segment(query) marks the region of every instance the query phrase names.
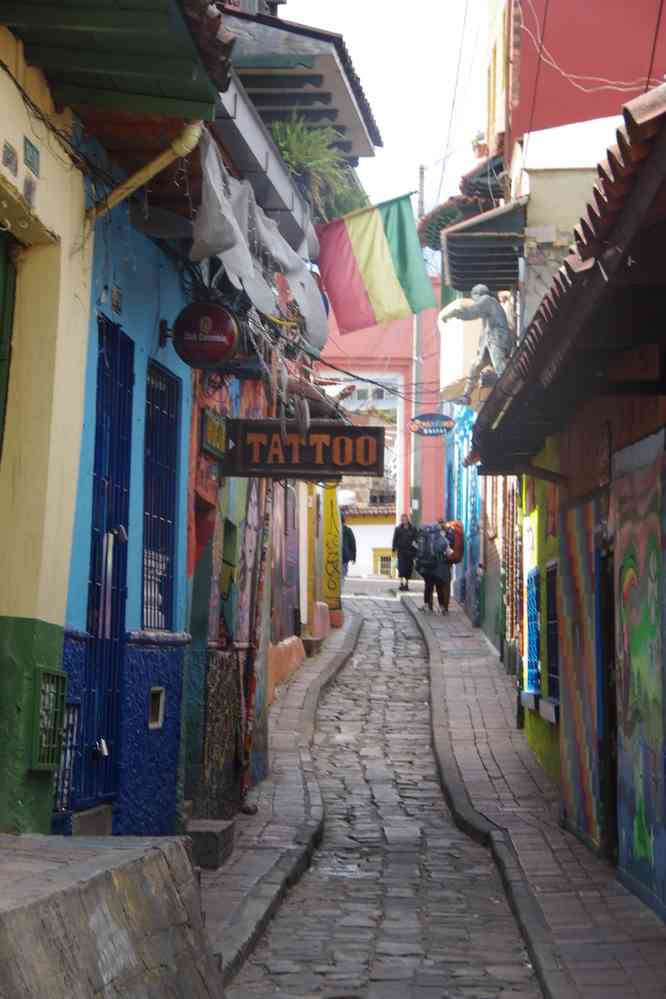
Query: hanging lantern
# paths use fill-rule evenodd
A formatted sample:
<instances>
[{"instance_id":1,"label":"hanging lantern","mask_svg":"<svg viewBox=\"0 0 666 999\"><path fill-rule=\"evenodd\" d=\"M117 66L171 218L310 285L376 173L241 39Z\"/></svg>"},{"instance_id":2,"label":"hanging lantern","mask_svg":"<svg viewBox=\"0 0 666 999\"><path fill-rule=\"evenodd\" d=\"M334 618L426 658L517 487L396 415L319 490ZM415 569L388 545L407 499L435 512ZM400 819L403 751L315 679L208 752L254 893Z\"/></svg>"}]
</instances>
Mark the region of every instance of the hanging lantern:
<instances>
[{"instance_id":1,"label":"hanging lantern","mask_svg":"<svg viewBox=\"0 0 666 999\"><path fill-rule=\"evenodd\" d=\"M173 331L174 348L181 359L192 368L207 369L220 367L234 357L238 349L240 340L240 332L237 320L232 313L220 304L211 302L200 302L190 304L181 311L174 324Z\"/></svg>"}]
</instances>

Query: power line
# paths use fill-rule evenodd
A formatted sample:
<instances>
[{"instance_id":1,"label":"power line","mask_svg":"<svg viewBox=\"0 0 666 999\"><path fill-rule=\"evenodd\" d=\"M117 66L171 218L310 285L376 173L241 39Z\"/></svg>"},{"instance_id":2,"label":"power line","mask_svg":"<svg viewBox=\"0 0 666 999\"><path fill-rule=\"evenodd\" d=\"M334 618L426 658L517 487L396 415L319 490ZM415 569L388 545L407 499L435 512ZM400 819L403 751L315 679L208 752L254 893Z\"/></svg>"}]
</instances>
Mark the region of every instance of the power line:
<instances>
[{"instance_id":1,"label":"power line","mask_svg":"<svg viewBox=\"0 0 666 999\"><path fill-rule=\"evenodd\" d=\"M664 0L660 0L652 47L649 67L646 82L645 91L648 90L653 69L660 26L664 4Z\"/></svg>"},{"instance_id":2,"label":"power line","mask_svg":"<svg viewBox=\"0 0 666 999\"><path fill-rule=\"evenodd\" d=\"M527 133L523 150L522 162L524 167L527 161L527 150L531 133L536 106L536 102L540 73L541 69L546 27L549 9L550 0L546 0L544 10L544 14L543 23L540 27L540 42L537 57L537 64Z\"/></svg>"},{"instance_id":3,"label":"power line","mask_svg":"<svg viewBox=\"0 0 666 999\"><path fill-rule=\"evenodd\" d=\"M442 187L445 174L446 161L451 139L451 133L456 103L464 44L467 20L469 8L469 0L466 0L464 14L460 45L458 55L456 74L447 134L444 159L442 165L437 195L437 202L439 202Z\"/></svg>"}]
</instances>

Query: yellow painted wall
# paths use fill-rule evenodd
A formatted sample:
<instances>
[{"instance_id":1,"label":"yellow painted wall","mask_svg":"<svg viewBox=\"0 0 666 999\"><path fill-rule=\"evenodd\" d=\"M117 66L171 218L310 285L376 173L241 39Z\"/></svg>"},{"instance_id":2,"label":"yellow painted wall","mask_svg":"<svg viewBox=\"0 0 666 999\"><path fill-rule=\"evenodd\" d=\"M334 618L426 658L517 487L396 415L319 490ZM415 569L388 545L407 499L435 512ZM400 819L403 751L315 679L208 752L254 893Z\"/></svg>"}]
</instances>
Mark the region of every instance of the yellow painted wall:
<instances>
[{"instance_id":1,"label":"yellow painted wall","mask_svg":"<svg viewBox=\"0 0 666 999\"><path fill-rule=\"evenodd\" d=\"M547 629L546 567L559 557L559 525L555 518L555 533L548 534L549 508L554 503L557 510L557 490L544 480L532 480L537 507L525 520L524 543L524 564L525 580L529 570L538 566L540 573L540 615L541 633L540 652L541 674L541 692L544 697L548 695L547 684L548 660L546 639ZM548 773L554 780L559 781L560 767L559 727L544 720L537 711L525 711L526 734L531 747ZM535 465L553 471L559 471L559 458L556 438L549 438L543 450L534 460ZM527 599L524 603L524 644L523 657L524 669L523 684L527 683ZM529 486L527 477L524 478L524 509Z\"/></svg>"},{"instance_id":2,"label":"yellow painted wall","mask_svg":"<svg viewBox=\"0 0 666 999\"><path fill-rule=\"evenodd\" d=\"M80 447L89 313L92 239L83 240L84 188L82 174L72 165L59 141L27 112L19 91L4 71L0 70L0 105L2 109L3 137L14 145L19 155L19 175L16 179L1 166L4 199L12 199L13 216L27 217L27 209L18 191L23 187L23 136L27 136L40 150L40 167L35 204L37 220L56 240L25 245L18 256L16 298L9 387L3 451L0 463L0 547L4 569L0 575L0 615L33 618L60 625L64 623ZM0 28L0 55L45 113L54 110L42 75L24 64L21 45L8 31ZM33 237L35 226L24 227L14 224L12 234L21 242ZM58 118L57 125L63 128L68 119Z\"/></svg>"}]
</instances>

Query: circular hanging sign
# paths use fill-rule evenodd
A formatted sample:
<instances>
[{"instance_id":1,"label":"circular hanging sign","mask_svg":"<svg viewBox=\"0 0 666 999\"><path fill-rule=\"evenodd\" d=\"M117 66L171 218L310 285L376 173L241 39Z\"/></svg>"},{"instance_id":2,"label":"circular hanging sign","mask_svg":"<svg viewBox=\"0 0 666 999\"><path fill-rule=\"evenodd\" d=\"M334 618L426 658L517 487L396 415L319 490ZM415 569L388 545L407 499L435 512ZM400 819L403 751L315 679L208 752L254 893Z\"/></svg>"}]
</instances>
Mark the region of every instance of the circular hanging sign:
<instances>
[{"instance_id":1,"label":"circular hanging sign","mask_svg":"<svg viewBox=\"0 0 666 999\"><path fill-rule=\"evenodd\" d=\"M412 432L423 436L441 436L449 432L455 425L455 419L440 413L428 413L415 416L410 423L410 428Z\"/></svg>"},{"instance_id":2,"label":"circular hanging sign","mask_svg":"<svg viewBox=\"0 0 666 999\"><path fill-rule=\"evenodd\" d=\"M238 348L240 337L240 333L237 321L231 312L218 303L201 302L191 304L185 307L178 316L174 324L173 335L174 348L181 359L191 367L199 369L217 368L233 358Z\"/></svg>"}]
</instances>

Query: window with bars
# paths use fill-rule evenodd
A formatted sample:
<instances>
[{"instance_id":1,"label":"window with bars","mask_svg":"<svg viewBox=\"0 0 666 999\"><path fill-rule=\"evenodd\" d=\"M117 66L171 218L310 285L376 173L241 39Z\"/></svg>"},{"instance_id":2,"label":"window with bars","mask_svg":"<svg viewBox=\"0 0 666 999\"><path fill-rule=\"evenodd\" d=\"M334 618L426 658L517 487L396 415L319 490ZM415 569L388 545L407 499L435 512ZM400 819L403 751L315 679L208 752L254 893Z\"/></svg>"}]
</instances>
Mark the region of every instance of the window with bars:
<instances>
[{"instance_id":1,"label":"window with bars","mask_svg":"<svg viewBox=\"0 0 666 999\"><path fill-rule=\"evenodd\" d=\"M559 644L557 598L557 585L558 573L557 566L551 566L546 573L546 609L548 696L554 699L559 699Z\"/></svg>"},{"instance_id":2,"label":"window with bars","mask_svg":"<svg viewBox=\"0 0 666 999\"><path fill-rule=\"evenodd\" d=\"M540 644L540 572L536 568L529 571L527 575L526 595L527 603L527 682L526 689L531 692L541 693Z\"/></svg>"},{"instance_id":3,"label":"window with bars","mask_svg":"<svg viewBox=\"0 0 666 999\"><path fill-rule=\"evenodd\" d=\"M156 363L149 363L147 379L145 425L144 483L144 548L143 571L143 627L152 630L173 630L177 493L180 381Z\"/></svg>"}]
</instances>

